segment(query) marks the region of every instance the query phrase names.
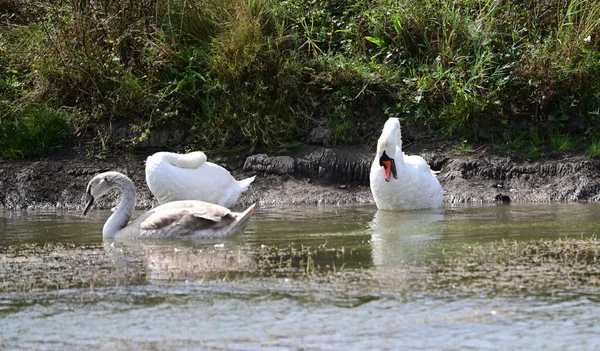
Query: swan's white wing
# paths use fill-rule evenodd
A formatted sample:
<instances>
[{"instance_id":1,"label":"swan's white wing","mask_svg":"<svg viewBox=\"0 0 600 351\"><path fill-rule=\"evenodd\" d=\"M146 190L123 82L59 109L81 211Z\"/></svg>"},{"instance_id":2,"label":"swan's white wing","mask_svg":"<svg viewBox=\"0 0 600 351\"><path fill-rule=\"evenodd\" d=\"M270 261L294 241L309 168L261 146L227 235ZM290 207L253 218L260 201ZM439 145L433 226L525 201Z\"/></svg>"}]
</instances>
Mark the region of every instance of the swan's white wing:
<instances>
[{"instance_id":1,"label":"swan's white wing","mask_svg":"<svg viewBox=\"0 0 600 351\"><path fill-rule=\"evenodd\" d=\"M404 161L407 164L417 169L422 172L430 173L431 172L430 167L426 161L425 160L425 159L420 156L416 155L412 155L408 156L407 155L403 153Z\"/></svg>"}]
</instances>

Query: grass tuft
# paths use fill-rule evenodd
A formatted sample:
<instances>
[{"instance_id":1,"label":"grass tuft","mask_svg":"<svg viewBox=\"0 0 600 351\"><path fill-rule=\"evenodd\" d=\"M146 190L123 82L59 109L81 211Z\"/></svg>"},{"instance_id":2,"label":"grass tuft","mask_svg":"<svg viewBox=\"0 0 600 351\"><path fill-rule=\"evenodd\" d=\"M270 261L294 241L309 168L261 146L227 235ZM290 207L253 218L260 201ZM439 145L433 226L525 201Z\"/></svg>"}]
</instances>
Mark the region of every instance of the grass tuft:
<instances>
[{"instance_id":1,"label":"grass tuft","mask_svg":"<svg viewBox=\"0 0 600 351\"><path fill-rule=\"evenodd\" d=\"M551 133L549 137L550 141L550 145L555 149L559 151L574 151L578 145L578 139L570 135L566 134L561 134Z\"/></svg>"},{"instance_id":2,"label":"grass tuft","mask_svg":"<svg viewBox=\"0 0 600 351\"><path fill-rule=\"evenodd\" d=\"M600 157L600 141L598 140L593 140L588 148L587 147L586 153L588 157L592 158L596 158Z\"/></svg>"},{"instance_id":3,"label":"grass tuft","mask_svg":"<svg viewBox=\"0 0 600 351\"><path fill-rule=\"evenodd\" d=\"M12 120L5 118L0 119L0 155L4 157L19 158L24 158L47 155L52 151L58 148L70 137L74 130L72 121L69 116L57 111L44 107L37 107L26 111L19 118Z\"/></svg>"}]
</instances>

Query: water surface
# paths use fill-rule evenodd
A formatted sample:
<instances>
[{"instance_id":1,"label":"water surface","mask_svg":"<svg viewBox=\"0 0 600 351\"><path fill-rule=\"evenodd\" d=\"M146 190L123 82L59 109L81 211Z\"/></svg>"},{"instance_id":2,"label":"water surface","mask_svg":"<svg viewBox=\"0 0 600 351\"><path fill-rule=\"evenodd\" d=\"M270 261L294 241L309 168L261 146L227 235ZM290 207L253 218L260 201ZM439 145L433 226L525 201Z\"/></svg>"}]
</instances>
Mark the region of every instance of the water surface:
<instances>
[{"instance_id":1,"label":"water surface","mask_svg":"<svg viewBox=\"0 0 600 351\"><path fill-rule=\"evenodd\" d=\"M150 272L144 280L128 284L0 294L0 343L7 349L57 350L62 349L149 349L280 350L291 349L324 350L404 349L419 350L503 350L526 349L563 350L594 350L600 348L600 295L593 286L574 287L563 291L529 291L502 293L491 291L457 292L452 288L432 291L422 290L415 291L381 281L397 270L406 269L406 262L424 262L452 257L468 250L470 245L484 245L502 240L526 242L544 239L585 238L597 235L600 228L600 206L592 204L464 206L435 211L388 212L378 211L372 206L292 206L259 208L245 234L238 237L187 242L139 243ZM50 243L69 243L118 250L121 242L102 242L101 228L109 211L94 211L89 219L74 212L5 212L0 214L0 247ZM286 250L314 250L314 266L332 272L329 279L312 280L292 275L261 276L253 273L255 265L251 254L265 247ZM338 270L373 273L375 278L366 282L335 278ZM237 275L178 274L187 269L226 272L233 268ZM177 255L184 247L197 250L186 260ZM146 248L152 245L164 246L166 250L155 256ZM190 261L210 252L210 262ZM221 258L219 249L229 254ZM185 269L176 269L185 263Z\"/></svg>"}]
</instances>

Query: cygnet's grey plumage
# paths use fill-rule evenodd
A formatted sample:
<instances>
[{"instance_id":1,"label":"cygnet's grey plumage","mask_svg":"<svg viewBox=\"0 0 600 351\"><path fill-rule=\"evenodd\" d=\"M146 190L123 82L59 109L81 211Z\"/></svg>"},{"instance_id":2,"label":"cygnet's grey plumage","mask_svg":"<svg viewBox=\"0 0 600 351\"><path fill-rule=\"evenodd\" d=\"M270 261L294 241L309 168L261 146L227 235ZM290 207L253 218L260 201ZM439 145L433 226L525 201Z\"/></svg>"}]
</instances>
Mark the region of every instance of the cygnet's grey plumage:
<instances>
[{"instance_id":1,"label":"cygnet's grey plumage","mask_svg":"<svg viewBox=\"0 0 600 351\"><path fill-rule=\"evenodd\" d=\"M167 203L154 208L130 222L130 219L135 207L136 193L133 182L126 176L118 172L105 172L93 177L88 184L86 191L86 201L83 214L85 215L93 204L94 200L104 195L113 189L119 189L122 193L122 198L115 211L106 222L103 228L103 237L108 238L117 237L140 238L189 238L220 237L243 232L253 213L254 204L241 213L233 212L225 207L201 201L192 200L176 201Z\"/></svg>"}]
</instances>

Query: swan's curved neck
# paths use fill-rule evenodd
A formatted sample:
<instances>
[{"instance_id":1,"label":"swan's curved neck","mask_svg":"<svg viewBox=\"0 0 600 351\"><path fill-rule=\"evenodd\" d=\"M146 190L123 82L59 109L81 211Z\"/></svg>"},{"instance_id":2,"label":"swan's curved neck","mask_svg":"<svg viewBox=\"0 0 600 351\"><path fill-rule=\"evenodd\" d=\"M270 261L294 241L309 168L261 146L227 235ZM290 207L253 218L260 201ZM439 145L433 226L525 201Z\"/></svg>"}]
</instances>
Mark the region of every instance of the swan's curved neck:
<instances>
[{"instance_id":1,"label":"swan's curved neck","mask_svg":"<svg viewBox=\"0 0 600 351\"><path fill-rule=\"evenodd\" d=\"M163 160L172 165L177 167L184 168L195 169L206 163L207 159L206 155L203 152L198 151L187 154L179 154L167 152L160 153L162 160Z\"/></svg>"},{"instance_id":2,"label":"swan's curved neck","mask_svg":"<svg viewBox=\"0 0 600 351\"><path fill-rule=\"evenodd\" d=\"M389 128L385 127L378 141L377 148L377 153L376 157L378 158L382 156L384 151L388 157L394 158L397 154L401 155L402 149L402 142L400 130L399 128Z\"/></svg>"},{"instance_id":3,"label":"swan's curved neck","mask_svg":"<svg viewBox=\"0 0 600 351\"><path fill-rule=\"evenodd\" d=\"M122 197L115 211L107 220L103 228L103 237L113 237L123 228L127 225L135 208L136 196L136 191L133 182L127 177L123 176L113 180L122 193Z\"/></svg>"}]
</instances>

